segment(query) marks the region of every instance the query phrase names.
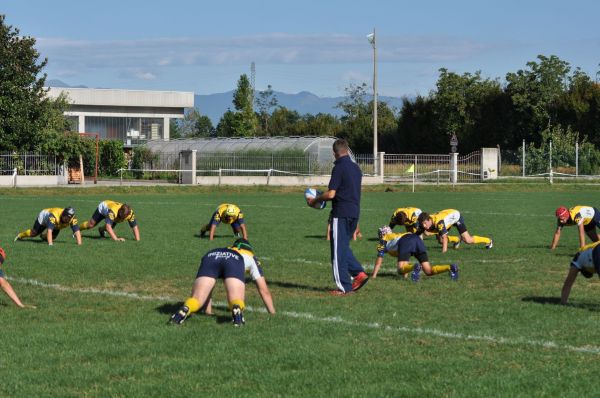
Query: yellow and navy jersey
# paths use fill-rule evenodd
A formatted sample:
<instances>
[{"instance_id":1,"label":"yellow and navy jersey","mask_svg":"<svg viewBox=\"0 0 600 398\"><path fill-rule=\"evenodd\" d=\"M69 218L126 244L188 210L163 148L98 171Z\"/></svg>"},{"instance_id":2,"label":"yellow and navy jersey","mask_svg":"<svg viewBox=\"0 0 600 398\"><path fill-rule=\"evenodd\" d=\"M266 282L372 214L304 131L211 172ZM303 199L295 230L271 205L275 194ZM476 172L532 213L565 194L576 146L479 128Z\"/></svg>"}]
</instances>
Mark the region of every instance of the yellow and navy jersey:
<instances>
[{"instance_id":1,"label":"yellow and navy jersey","mask_svg":"<svg viewBox=\"0 0 600 398\"><path fill-rule=\"evenodd\" d=\"M398 242L401 238L409 233L388 233L381 238L377 246L378 257L384 257L385 253L387 253L396 258L398 254L397 250L398 246Z\"/></svg>"},{"instance_id":2,"label":"yellow and navy jersey","mask_svg":"<svg viewBox=\"0 0 600 398\"><path fill-rule=\"evenodd\" d=\"M402 225L407 227L407 229L410 227L415 229L419 215L423 212L421 209L414 207L407 207L405 208L397 208L392 215L389 223L390 227L397 225ZM397 217L399 213L403 213L407 216L407 220L404 224L399 224Z\"/></svg>"},{"instance_id":3,"label":"yellow and navy jersey","mask_svg":"<svg viewBox=\"0 0 600 398\"><path fill-rule=\"evenodd\" d=\"M557 225L558 227L578 225L588 225L596 217L597 219L596 208L589 206L575 206L569 209L569 218L564 224L558 219Z\"/></svg>"},{"instance_id":4,"label":"yellow and navy jersey","mask_svg":"<svg viewBox=\"0 0 600 398\"><path fill-rule=\"evenodd\" d=\"M252 280L256 280L263 276L263 272L262 267L260 262L255 255L251 251L243 249L239 249L235 247L229 247L229 249L234 251L240 254L244 261L245 268L245 272L251 276Z\"/></svg>"},{"instance_id":5,"label":"yellow and navy jersey","mask_svg":"<svg viewBox=\"0 0 600 398\"><path fill-rule=\"evenodd\" d=\"M71 227L74 232L79 230L78 221L74 215L66 224L62 222L61 218L64 208L46 208L41 211L38 216L37 221L40 225L47 227L48 229L59 230L67 227Z\"/></svg>"},{"instance_id":6,"label":"yellow and navy jersey","mask_svg":"<svg viewBox=\"0 0 600 398\"><path fill-rule=\"evenodd\" d=\"M459 211L454 209L446 209L430 215L433 222L431 227L428 231L443 235L447 234L449 229L460 220L461 216Z\"/></svg>"},{"instance_id":7,"label":"yellow and navy jersey","mask_svg":"<svg viewBox=\"0 0 600 398\"><path fill-rule=\"evenodd\" d=\"M239 207L233 204L222 203L224 204L219 205L213 215L211 220L211 224L218 224L222 222L226 224L232 224L236 222L240 223L240 224L244 223L244 216Z\"/></svg>"},{"instance_id":8,"label":"yellow and navy jersey","mask_svg":"<svg viewBox=\"0 0 600 398\"><path fill-rule=\"evenodd\" d=\"M122 218L118 218L118 213L119 209L124 205L118 202L109 200L105 200L99 204L98 208L98 212L104 217L107 224L112 225L126 221L129 223L130 227L133 227L137 225L137 223L133 209L130 209L129 213L126 217Z\"/></svg>"}]
</instances>

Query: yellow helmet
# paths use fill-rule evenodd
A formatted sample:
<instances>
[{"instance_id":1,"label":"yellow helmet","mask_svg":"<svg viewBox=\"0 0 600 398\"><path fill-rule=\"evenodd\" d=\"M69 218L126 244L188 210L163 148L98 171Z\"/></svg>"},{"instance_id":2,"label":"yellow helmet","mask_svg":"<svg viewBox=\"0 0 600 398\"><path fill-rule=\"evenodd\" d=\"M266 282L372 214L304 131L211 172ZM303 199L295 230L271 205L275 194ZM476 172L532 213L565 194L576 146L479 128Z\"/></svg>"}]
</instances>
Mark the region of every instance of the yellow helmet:
<instances>
[{"instance_id":1,"label":"yellow helmet","mask_svg":"<svg viewBox=\"0 0 600 398\"><path fill-rule=\"evenodd\" d=\"M228 205L224 213L226 217L232 218L237 217L238 213L238 210L236 206L232 205Z\"/></svg>"}]
</instances>

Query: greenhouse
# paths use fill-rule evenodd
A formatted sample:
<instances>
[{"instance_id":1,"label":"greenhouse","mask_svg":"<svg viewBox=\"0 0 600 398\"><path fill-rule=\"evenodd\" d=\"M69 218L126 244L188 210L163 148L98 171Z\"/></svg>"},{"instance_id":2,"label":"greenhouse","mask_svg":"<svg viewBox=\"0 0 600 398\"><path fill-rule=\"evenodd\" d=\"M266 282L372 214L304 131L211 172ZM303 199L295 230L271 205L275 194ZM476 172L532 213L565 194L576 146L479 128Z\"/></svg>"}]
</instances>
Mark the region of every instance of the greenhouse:
<instances>
[{"instance_id":1,"label":"greenhouse","mask_svg":"<svg viewBox=\"0 0 600 398\"><path fill-rule=\"evenodd\" d=\"M330 164L334 161L332 147L335 137L315 137L306 136L302 137L234 137L203 139L199 138L193 139L179 139L168 141L153 140L148 142L146 146L154 153L167 154L179 153L188 150L196 150L198 155L209 154L252 153L300 153L307 154L321 164Z\"/></svg>"}]
</instances>

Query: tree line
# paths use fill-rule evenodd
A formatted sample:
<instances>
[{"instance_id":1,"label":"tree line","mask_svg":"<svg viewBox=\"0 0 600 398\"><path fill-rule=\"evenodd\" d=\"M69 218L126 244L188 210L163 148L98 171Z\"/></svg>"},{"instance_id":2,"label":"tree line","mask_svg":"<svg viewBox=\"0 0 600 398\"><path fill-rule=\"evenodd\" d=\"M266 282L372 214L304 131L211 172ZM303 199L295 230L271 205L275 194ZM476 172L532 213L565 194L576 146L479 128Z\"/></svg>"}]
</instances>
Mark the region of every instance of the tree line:
<instances>
[{"instance_id":1,"label":"tree line","mask_svg":"<svg viewBox=\"0 0 600 398\"><path fill-rule=\"evenodd\" d=\"M404 98L400 109L393 108L384 102L378 102L378 133L379 149L388 153L449 153L449 138L455 133L459 141L459 152L466 153L484 147L518 148L524 140L538 150L554 137L570 144L577 142L594 151L600 147L600 71L594 78L554 55L548 56L540 55L523 69L507 73L503 79L483 78L481 71L458 73L442 68L435 86L428 95L420 95L415 98ZM271 86L262 91L254 92L246 75L241 75L237 83L231 109L225 112L215 127L198 109L190 109L182 121L173 121L171 128L172 137L298 136L333 136L347 138L355 153L371 153L373 144L373 102L366 83L351 85L346 88L346 97L336 106L343 111L340 117L329 114L302 114L279 105ZM65 98L51 99L46 96L44 68L47 62L35 49L35 38L19 36L19 30L5 24L4 16L0 16L0 151L37 150L58 154L66 158L81 150L79 141L64 133L70 128L63 112L69 107Z\"/></svg>"}]
</instances>

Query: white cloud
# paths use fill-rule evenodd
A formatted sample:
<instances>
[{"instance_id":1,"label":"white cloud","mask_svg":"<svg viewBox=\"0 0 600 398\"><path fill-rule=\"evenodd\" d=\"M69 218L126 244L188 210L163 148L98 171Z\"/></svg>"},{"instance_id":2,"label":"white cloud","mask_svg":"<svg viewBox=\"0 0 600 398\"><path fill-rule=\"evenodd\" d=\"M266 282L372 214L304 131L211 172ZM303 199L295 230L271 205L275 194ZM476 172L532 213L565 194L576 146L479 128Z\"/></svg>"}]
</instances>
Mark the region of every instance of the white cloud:
<instances>
[{"instance_id":1,"label":"white cloud","mask_svg":"<svg viewBox=\"0 0 600 398\"><path fill-rule=\"evenodd\" d=\"M372 62L372 49L365 36L331 35L296 35L277 33L242 37L200 38L170 38L139 40L101 41L70 40L59 38L42 38L37 40L37 48L44 57L48 57L56 68L84 69L89 68L137 68L141 69L195 65L239 65L248 64L253 61L265 64L342 64ZM463 39L454 39L446 37L383 37L378 37L377 45L379 62L401 63L454 61L468 58L488 49L486 45Z\"/></svg>"}]
</instances>

